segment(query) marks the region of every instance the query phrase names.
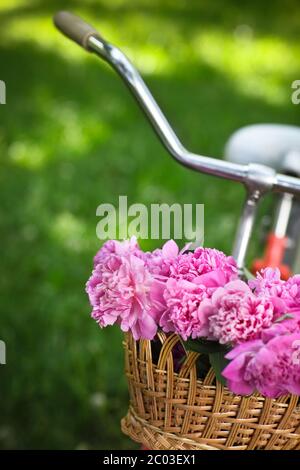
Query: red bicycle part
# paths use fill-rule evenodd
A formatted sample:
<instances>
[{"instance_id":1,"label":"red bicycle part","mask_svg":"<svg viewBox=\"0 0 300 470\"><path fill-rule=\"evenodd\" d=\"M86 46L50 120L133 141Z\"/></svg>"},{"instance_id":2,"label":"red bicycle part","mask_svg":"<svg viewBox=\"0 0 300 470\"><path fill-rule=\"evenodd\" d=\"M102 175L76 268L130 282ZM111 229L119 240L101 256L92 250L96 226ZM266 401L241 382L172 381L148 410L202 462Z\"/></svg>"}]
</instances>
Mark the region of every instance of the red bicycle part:
<instances>
[{"instance_id":1,"label":"red bicycle part","mask_svg":"<svg viewBox=\"0 0 300 470\"><path fill-rule=\"evenodd\" d=\"M287 244L287 237L278 237L274 234L270 233L268 237L265 252L263 258L254 260L251 269L252 273L254 274L264 268L268 267L279 268L281 275L282 279L287 280L292 274L290 267L282 263L282 262Z\"/></svg>"}]
</instances>

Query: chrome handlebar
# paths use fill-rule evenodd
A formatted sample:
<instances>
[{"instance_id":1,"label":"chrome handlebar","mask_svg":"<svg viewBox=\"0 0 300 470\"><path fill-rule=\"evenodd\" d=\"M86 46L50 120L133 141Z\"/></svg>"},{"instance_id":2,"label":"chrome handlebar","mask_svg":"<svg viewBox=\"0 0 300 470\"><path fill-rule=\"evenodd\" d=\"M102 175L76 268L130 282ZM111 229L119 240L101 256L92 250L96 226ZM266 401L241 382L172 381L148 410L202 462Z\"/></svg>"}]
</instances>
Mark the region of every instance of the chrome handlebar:
<instances>
[{"instance_id":1,"label":"chrome handlebar","mask_svg":"<svg viewBox=\"0 0 300 470\"><path fill-rule=\"evenodd\" d=\"M296 194L300 194L300 179L282 174L277 174L271 169L263 165L254 164L244 165L225 161L189 152L181 143L138 72L123 52L102 38L95 28L71 13L62 11L57 13L54 17L54 22L57 28L64 34L87 50L96 54L110 64L119 74L134 96L156 132L161 142L171 155L181 164L200 172L240 182L252 188L257 184L257 190L271 190Z\"/></svg>"}]
</instances>

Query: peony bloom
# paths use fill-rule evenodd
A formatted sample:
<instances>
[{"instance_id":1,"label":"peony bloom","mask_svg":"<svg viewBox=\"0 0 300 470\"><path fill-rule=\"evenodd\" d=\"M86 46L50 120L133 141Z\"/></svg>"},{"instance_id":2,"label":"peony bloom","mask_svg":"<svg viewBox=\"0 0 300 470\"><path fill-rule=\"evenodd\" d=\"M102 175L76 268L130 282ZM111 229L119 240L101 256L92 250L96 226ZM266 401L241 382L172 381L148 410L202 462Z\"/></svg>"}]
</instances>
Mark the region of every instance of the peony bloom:
<instances>
[{"instance_id":1,"label":"peony bloom","mask_svg":"<svg viewBox=\"0 0 300 470\"><path fill-rule=\"evenodd\" d=\"M300 312L300 275L292 276L289 280L285 281L280 278L280 272L278 268L275 269L271 268L267 268L258 273L257 274L256 279L248 281L250 288L254 289L255 294L259 296L271 298L274 305L279 313Z\"/></svg>"},{"instance_id":2,"label":"peony bloom","mask_svg":"<svg viewBox=\"0 0 300 470\"><path fill-rule=\"evenodd\" d=\"M170 269L170 265L174 259L175 260L179 253L179 249L176 243L172 239L163 245L162 249L157 249L152 252L148 252L144 254L145 258L146 264L150 272L155 276L159 277L161 276L166 278L169 274Z\"/></svg>"},{"instance_id":3,"label":"peony bloom","mask_svg":"<svg viewBox=\"0 0 300 470\"><path fill-rule=\"evenodd\" d=\"M204 287L190 282L183 279L178 280L170 278L166 283L163 293L166 308L160 319L160 325L165 332L175 332L181 336L185 341L190 337L195 338L203 335L202 331L203 325L203 316L200 309L200 303L207 295Z\"/></svg>"},{"instance_id":4,"label":"peony bloom","mask_svg":"<svg viewBox=\"0 0 300 470\"><path fill-rule=\"evenodd\" d=\"M222 252L215 249L199 247L193 252L179 254L173 261L170 266L170 277L178 279L184 279L189 281L193 281L198 277L212 272L217 273L220 278L222 278L223 284L238 277L236 264L233 258L227 256Z\"/></svg>"},{"instance_id":5,"label":"peony bloom","mask_svg":"<svg viewBox=\"0 0 300 470\"><path fill-rule=\"evenodd\" d=\"M153 281L153 277L148 270L143 259L135 254L136 247L133 242L115 242L114 247L110 246L111 254L107 254L108 247L106 246L103 253L98 252L98 262L86 286L86 290L88 294L90 302L93 308L92 316L98 323L102 327L116 323L120 324L122 330L126 332L130 330L136 340L142 338L147 339L151 339L155 336L157 329L157 323L154 317L154 313L150 296L150 292Z\"/></svg>"},{"instance_id":6,"label":"peony bloom","mask_svg":"<svg viewBox=\"0 0 300 470\"><path fill-rule=\"evenodd\" d=\"M275 398L289 393L300 395L300 333L278 335L266 342L261 339L250 341L239 345L227 354L226 358L231 360L228 366L224 369L222 374L227 380L229 389L234 393L243 395L247 395L257 391L268 397Z\"/></svg>"},{"instance_id":7,"label":"peony bloom","mask_svg":"<svg viewBox=\"0 0 300 470\"><path fill-rule=\"evenodd\" d=\"M284 290L285 281L281 280L281 276L279 268L266 268L256 273L256 278L248 281L249 287L254 290L255 294L260 295L265 295L277 297L281 297Z\"/></svg>"},{"instance_id":8,"label":"peony bloom","mask_svg":"<svg viewBox=\"0 0 300 470\"><path fill-rule=\"evenodd\" d=\"M237 277L237 270L235 262L232 257L228 257L222 252L208 248L198 248L193 252L184 252L184 248L180 253L175 241L168 241L161 250L156 250L151 254L147 253L146 263L157 282L153 284L151 292L153 303L153 308L159 318L163 314L162 323L164 326L165 331L177 331L177 325L171 320L167 318L171 313L171 309L166 305L166 298L170 299L170 293L166 287L166 283L170 278L179 281L189 281L187 282L196 285L192 288L198 296L197 302L210 297L219 286L223 286L229 279L233 279ZM178 292L182 291L184 283L178 282ZM174 282L167 285L172 286L172 292L174 291L176 283Z\"/></svg>"},{"instance_id":9,"label":"peony bloom","mask_svg":"<svg viewBox=\"0 0 300 470\"><path fill-rule=\"evenodd\" d=\"M246 283L240 280L236 280L228 283L223 287L218 288L213 294L210 300L203 301L200 309L206 319L206 335L218 340L222 344L231 343L235 344L257 338L263 329L269 327L274 319L274 306L270 299L256 297Z\"/></svg>"},{"instance_id":10,"label":"peony bloom","mask_svg":"<svg viewBox=\"0 0 300 470\"><path fill-rule=\"evenodd\" d=\"M114 240L109 240L103 244L103 245L97 253L94 258L94 267L101 263L105 262L112 254L119 256L127 255L130 253L140 258L144 258L145 254L140 248L138 244L135 235L129 240L120 241Z\"/></svg>"},{"instance_id":11,"label":"peony bloom","mask_svg":"<svg viewBox=\"0 0 300 470\"><path fill-rule=\"evenodd\" d=\"M288 311L292 312L296 311L300 312L300 274L292 276L289 280L285 281L285 286L284 291L282 297L282 299L285 303L287 307Z\"/></svg>"}]
</instances>

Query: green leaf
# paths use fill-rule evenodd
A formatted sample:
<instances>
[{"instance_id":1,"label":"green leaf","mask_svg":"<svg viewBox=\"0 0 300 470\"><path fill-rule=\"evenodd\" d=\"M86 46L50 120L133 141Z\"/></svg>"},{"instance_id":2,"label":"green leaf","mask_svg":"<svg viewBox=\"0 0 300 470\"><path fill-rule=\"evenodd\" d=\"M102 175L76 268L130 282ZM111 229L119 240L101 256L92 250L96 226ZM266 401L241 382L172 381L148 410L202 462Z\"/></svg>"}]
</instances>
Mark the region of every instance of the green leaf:
<instances>
[{"instance_id":1,"label":"green leaf","mask_svg":"<svg viewBox=\"0 0 300 470\"><path fill-rule=\"evenodd\" d=\"M246 279L246 280L250 280L255 279L255 276L245 267L243 267L243 273Z\"/></svg>"},{"instance_id":2,"label":"green leaf","mask_svg":"<svg viewBox=\"0 0 300 470\"><path fill-rule=\"evenodd\" d=\"M291 319L295 317L291 314L289 313L285 313L287 314L284 314L278 318L275 322L276 323L282 322L282 321L286 319Z\"/></svg>"},{"instance_id":3,"label":"green leaf","mask_svg":"<svg viewBox=\"0 0 300 470\"><path fill-rule=\"evenodd\" d=\"M214 370L216 377L216 378L222 385L226 385L226 379L222 376L222 372L229 362L225 357L224 353L220 352L215 352L217 353L213 353L209 354L209 358L211 365Z\"/></svg>"},{"instance_id":4,"label":"green leaf","mask_svg":"<svg viewBox=\"0 0 300 470\"><path fill-rule=\"evenodd\" d=\"M219 352L225 352L227 351L227 347L215 341L206 340L206 339L199 338L194 340L190 339L184 342L184 345L186 349L192 351L204 354L207 354Z\"/></svg>"}]
</instances>

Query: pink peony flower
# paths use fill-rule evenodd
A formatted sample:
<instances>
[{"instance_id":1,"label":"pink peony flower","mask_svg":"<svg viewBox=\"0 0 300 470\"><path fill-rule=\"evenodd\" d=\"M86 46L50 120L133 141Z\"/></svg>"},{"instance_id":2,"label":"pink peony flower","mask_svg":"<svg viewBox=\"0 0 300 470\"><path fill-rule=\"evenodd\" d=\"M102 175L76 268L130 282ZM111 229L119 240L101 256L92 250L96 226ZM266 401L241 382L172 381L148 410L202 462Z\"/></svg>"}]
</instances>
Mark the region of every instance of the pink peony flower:
<instances>
[{"instance_id":1,"label":"pink peony flower","mask_svg":"<svg viewBox=\"0 0 300 470\"><path fill-rule=\"evenodd\" d=\"M171 241L165 244L162 250L155 250L152 255L147 253L147 265L151 273L153 273L157 281L153 286L151 293L153 301L153 308L156 312L157 317L163 315L162 324L165 330L170 327L169 331L177 331L176 321L168 320L171 310L166 304L166 298L169 297L169 292L164 295L167 279L184 280L194 284L194 292L201 293L199 300L211 297L216 288L225 284L229 278L237 278L237 269L233 258L227 256L220 251L207 248L199 248L194 252L184 253L185 249L180 252L175 242ZM182 284L178 283L178 291L182 290ZM174 291L175 283L172 283L172 291Z\"/></svg>"},{"instance_id":2,"label":"pink peony flower","mask_svg":"<svg viewBox=\"0 0 300 470\"><path fill-rule=\"evenodd\" d=\"M287 313L296 311L300 311L300 275L296 275L285 281L280 278L280 272L278 268L275 269L271 268L267 268L258 273L256 279L249 281L249 285L257 295L272 298L273 303L277 310L282 313Z\"/></svg>"},{"instance_id":3,"label":"pink peony flower","mask_svg":"<svg viewBox=\"0 0 300 470\"><path fill-rule=\"evenodd\" d=\"M179 249L176 243L172 239L163 245L162 249L157 249L152 252L145 253L146 264L150 272L154 275L158 277L160 276L167 277L169 274L170 269L170 265L175 258L179 255Z\"/></svg>"},{"instance_id":4,"label":"pink peony flower","mask_svg":"<svg viewBox=\"0 0 300 470\"><path fill-rule=\"evenodd\" d=\"M284 293L283 291L282 299L285 303L287 307L288 311L292 312L296 311L300 312L300 275L298 274L293 276L286 281L285 284Z\"/></svg>"},{"instance_id":5,"label":"pink peony flower","mask_svg":"<svg viewBox=\"0 0 300 470\"><path fill-rule=\"evenodd\" d=\"M277 335L267 342L265 342L261 339L250 341L239 345L227 354L226 358L231 360L228 366L223 370L222 374L227 380L229 389L234 393L243 395L247 395L257 391L267 397L276 398L285 394L300 394L300 333L299 333Z\"/></svg>"},{"instance_id":6,"label":"pink peony flower","mask_svg":"<svg viewBox=\"0 0 300 470\"><path fill-rule=\"evenodd\" d=\"M222 344L231 343L235 344L257 338L263 329L271 325L274 318L274 307L270 299L259 298L254 295L246 283L240 280L236 280L228 283L223 287L218 288L213 294L210 300L204 300L200 309L206 320L206 335L218 340Z\"/></svg>"},{"instance_id":7,"label":"pink peony flower","mask_svg":"<svg viewBox=\"0 0 300 470\"><path fill-rule=\"evenodd\" d=\"M222 252L215 249L199 247L193 252L185 253L181 254L174 259L170 266L170 277L178 279L185 279L189 281L193 281L198 277L213 272L217 272L220 277L224 280L223 284L238 277L236 264L233 258L227 256Z\"/></svg>"},{"instance_id":8,"label":"pink peony flower","mask_svg":"<svg viewBox=\"0 0 300 470\"><path fill-rule=\"evenodd\" d=\"M281 276L279 268L266 268L256 273L256 278L248 281L249 287L254 290L257 295L265 295L277 297L281 297L284 290L285 281L281 280Z\"/></svg>"},{"instance_id":9,"label":"pink peony flower","mask_svg":"<svg viewBox=\"0 0 300 470\"><path fill-rule=\"evenodd\" d=\"M150 295L153 278L147 268L143 259L135 254L136 247L132 241L130 242L115 242L114 246L104 247L104 253L98 252L98 262L86 286L86 290L88 294L90 302L93 308L92 316L98 323L102 327L116 323L120 324L122 330L127 331L131 330L133 335L136 340L142 338L147 339L151 339L155 336L157 329L157 325ZM111 253L106 253L111 249Z\"/></svg>"},{"instance_id":10,"label":"pink peony flower","mask_svg":"<svg viewBox=\"0 0 300 470\"><path fill-rule=\"evenodd\" d=\"M114 240L109 240L103 244L103 245L97 253L94 258L94 268L99 264L104 262L113 254L120 256L127 255L131 253L140 258L144 258L145 254L140 248L138 244L135 235L129 240L120 241Z\"/></svg>"},{"instance_id":11,"label":"pink peony flower","mask_svg":"<svg viewBox=\"0 0 300 470\"><path fill-rule=\"evenodd\" d=\"M186 341L189 337L194 338L202 336L203 319L200 309L200 304L203 299L207 295L204 286L198 285L182 279L178 280L170 278L166 283L163 293L166 308L160 319L160 325L165 332L175 332L181 336Z\"/></svg>"}]
</instances>

